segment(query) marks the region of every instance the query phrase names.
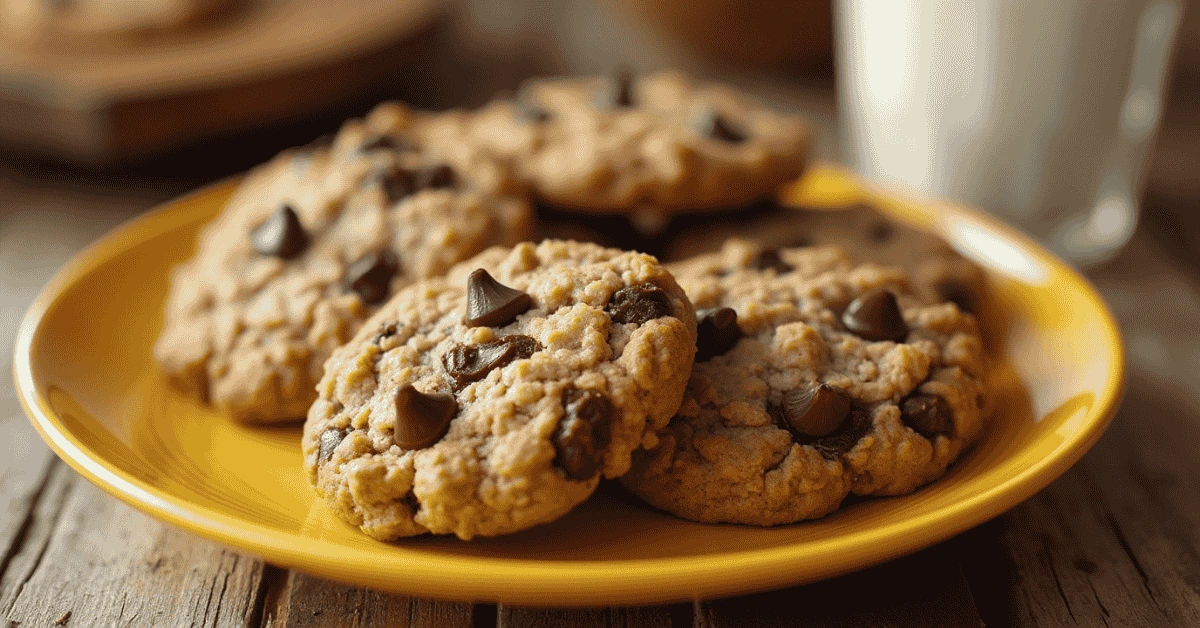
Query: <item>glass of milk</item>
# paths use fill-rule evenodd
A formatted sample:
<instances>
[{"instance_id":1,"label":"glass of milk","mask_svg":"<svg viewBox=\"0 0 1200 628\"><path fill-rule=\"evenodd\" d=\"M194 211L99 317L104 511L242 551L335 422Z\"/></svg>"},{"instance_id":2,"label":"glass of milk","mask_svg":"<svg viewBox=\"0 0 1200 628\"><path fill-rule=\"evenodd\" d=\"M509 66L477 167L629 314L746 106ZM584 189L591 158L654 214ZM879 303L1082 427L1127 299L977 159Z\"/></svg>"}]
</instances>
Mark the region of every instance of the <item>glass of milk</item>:
<instances>
[{"instance_id":1,"label":"glass of milk","mask_svg":"<svg viewBox=\"0 0 1200 628\"><path fill-rule=\"evenodd\" d=\"M865 177L981 207L1028 231L1061 255L1083 266L1113 256L1135 231L1146 159L1161 113L1172 48L1183 7L1182 0L837 0L835 9L839 98L844 156Z\"/></svg>"}]
</instances>

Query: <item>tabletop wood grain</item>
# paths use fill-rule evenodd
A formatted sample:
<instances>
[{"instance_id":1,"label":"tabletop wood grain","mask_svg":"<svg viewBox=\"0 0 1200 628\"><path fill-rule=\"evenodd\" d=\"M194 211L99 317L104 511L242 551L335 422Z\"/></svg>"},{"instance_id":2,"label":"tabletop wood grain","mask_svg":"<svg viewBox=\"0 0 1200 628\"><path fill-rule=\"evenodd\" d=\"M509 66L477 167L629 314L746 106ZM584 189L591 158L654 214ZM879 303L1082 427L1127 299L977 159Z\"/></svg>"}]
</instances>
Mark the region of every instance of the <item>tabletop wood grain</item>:
<instances>
[{"instance_id":1,"label":"tabletop wood grain","mask_svg":"<svg viewBox=\"0 0 1200 628\"><path fill-rule=\"evenodd\" d=\"M709 627L742 626L1173 626L1200 625L1200 346L1200 270L1194 238L1179 236L1195 226L1200 194L1150 191L1139 232L1118 259L1090 274L1120 320L1128 348L1128 389L1119 415L1096 447L1055 483L1002 516L927 550L854 574L811 585L741 597L655 607L559 610L433 601L371 591L284 570L160 523L107 496L68 468L41 443L22 414L10 384L12 339L25 308L54 270L74 252L120 222L203 181L136 175L91 174L27 164L0 165L0 340L5 380L0 389L0 616L12 626L426 626L469 627L496 626ZM814 112L828 120L829 107Z\"/></svg>"}]
</instances>

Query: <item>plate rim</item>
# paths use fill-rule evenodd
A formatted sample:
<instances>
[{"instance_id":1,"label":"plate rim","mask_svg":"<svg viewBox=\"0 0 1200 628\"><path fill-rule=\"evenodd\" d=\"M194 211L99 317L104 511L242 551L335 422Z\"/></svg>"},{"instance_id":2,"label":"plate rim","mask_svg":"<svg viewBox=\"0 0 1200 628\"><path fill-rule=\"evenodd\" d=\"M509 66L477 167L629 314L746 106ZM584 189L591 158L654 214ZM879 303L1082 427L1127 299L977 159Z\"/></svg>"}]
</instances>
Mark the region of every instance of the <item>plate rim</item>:
<instances>
[{"instance_id":1,"label":"plate rim","mask_svg":"<svg viewBox=\"0 0 1200 628\"><path fill-rule=\"evenodd\" d=\"M32 347L46 313L59 296L119 250L199 218L186 218L184 208L203 197L229 192L240 177L222 180L173 199L144 214L124 222L78 253L59 269L30 306L21 322L14 348L13 373L19 401L38 434L62 460L98 487L150 516L282 566L344 582L411 595L451 600L500 601L535 606L581 606L664 603L740 594L801 584L840 575L920 550L991 519L1035 494L1075 464L1097 441L1114 418L1124 392L1126 364L1123 339L1114 315L1092 283L1075 269L1018 230L985 213L949 203L914 199L894 189L884 190L861 181L840 166L819 163L810 170L825 176L850 177L862 195L934 209L937 215L951 213L980 224L1018 246L1063 279L1076 285L1098 312L1111 366L1081 429L1068 437L1056 451L1007 479L952 505L859 532L796 544L683 557L591 561L541 561L529 559L427 554L370 561L368 552L353 552L360 559L347 561L346 548L327 545L318 539L280 532L262 524L239 519L179 498L125 473L83 444L64 426L34 382Z\"/></svg>"}]
</instances>

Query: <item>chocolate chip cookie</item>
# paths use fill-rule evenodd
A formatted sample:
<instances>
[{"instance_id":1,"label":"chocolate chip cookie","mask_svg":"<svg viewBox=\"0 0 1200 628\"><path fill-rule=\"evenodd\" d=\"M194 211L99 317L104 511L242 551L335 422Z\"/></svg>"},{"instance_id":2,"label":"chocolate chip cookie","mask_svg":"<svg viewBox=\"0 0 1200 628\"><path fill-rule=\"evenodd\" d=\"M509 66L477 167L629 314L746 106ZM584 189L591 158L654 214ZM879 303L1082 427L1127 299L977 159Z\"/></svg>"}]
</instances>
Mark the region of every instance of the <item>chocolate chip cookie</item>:
<instances>
[{"instance_id":1,"label":"chocolate chip cookie","mask_svg":"<svg viewBox=\"0 0 1200 628\"><path fill-rule=\"evenodd\" d=\"M715 222L683 230L671 237L663 257L668 260L679 260L719 250L727 238L738 237L756 241L766 247L789 247L823 245L837 245L852 251L857 259L905 268L910 274L912 286L917 295L928 302L953 301L963 310L976 313L986 289L986 278L981 268L958 253L939 237L894 221L869 206L825 210L774 206L741 223Z\"/></svg>"},{"instance_id":2,"label":"chocolate chip cookie","mask_svg":"<svg viewBox=\"0 0 1200 628\"><path fill-rule=\"evenodd\" d=\"M512 159L542 201L575 211L602 213L657 212L662 214L739 206L770 195L779 184L799 176L805 165L809 143L809 126L800 118L776 112L726 85L695 83L678 73L666 72L638 77L620 71L610 76L533 81L522 88L515 100L492 103L474 115L469 134L473 141Z\"/></svg>"},{"instance_id":3,"label":"chocolate chip cookie","mask_svg":"<svg viewBox=\"0 0 1200 628\"><path fill-rule=\"evenodd\" d=\"M303 453L310 480L336 514L381 541L425 533L454 534L463 539L504 534L554 520L591 495L601 477L618 477L628 470L633 450L657 445L656 434L677 411L692 364L696 338L695 314L683 291L654 257L576 242L549 240L537 245L522 243L511 249L494 248L453 268L446 276L422 281L398 292L329 362L304 428Z\"/></svg>"},{"instance_id":4,"label":"chocolate chip cookie","mask_svg":"<svg viewBox=\"0 0 1200 628\"><path fill-rule=\"evenodd\" d=\"M729 240L720 251L669 266L697 308L698 338L696 361L680 411L660 433L658 445L635 453L635 463L621 482L652 505L696 521L773 525L822 516L836 509L847 495L893 495L906 493L940 476L980 431L985 397L983 351L974 318L951 303L927 304L912 296L907 274L899 268L871 264L855 265L840 247L768 249L750 241Z\"/></svg>"},{"instance_id":5,"label":"chocolate chip cookie","mask_svg":"<svg viewBox=\"0 0 1200 628\"><path fill-rule=\"evenodd\" d=\"M437 115L415 113L397 104L384 104L363 120L349 121L333 139L282 154L250 174L215 221L204 229L194 258L176 270L166 306L166 327L155 348L156 358L177 385L245 422L268 422L303 418L315 397L324 362L393 292L417 279L434 276L492 245L511 245L528 238L532 229L530 208L524 197L507 193L510 178L484 155L464 150L461 144L444 146L422 141L421 128L436 121Z\"/></svg>"}]
</instances>

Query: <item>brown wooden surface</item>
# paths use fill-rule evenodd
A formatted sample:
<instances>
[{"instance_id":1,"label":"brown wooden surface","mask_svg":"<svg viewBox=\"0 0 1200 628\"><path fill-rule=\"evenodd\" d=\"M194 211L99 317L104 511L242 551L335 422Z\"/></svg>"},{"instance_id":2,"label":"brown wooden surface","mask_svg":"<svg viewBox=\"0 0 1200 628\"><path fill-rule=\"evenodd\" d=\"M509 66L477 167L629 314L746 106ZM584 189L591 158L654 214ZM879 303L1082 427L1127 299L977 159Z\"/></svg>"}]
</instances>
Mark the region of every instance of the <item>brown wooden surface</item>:
<instances>
[{"instance_id":1,"label":"brown wooden surface","mask_svg":"<svg viewBox=\"0 0 1200 628\"><path fill-rule=\"evenodd\" d=\"M103 494L56 459L33 433L11 390L11 342L23 310L57 266L79 248L124 219L202 182L147 174L93 174L25 164L0 166L0 351L4 354L0 404L0 618L21 626L109 626L602 626L606 627L845 626L1175 626L1200 625L1200 318L1199 183L1169 176L1170 185L1151 187L1140 232L1116 261L1090 273L1122 323L1128 348L1128 390L1117 419L1095 448L1053 485L991 522L917 554L830 581L756 595L659 607L558 610L435 602L370 591L282 570L160 523ZM1199 172L1194 124L1170 125L1150 181L1166 181L1161 172ZM816 119L828 122L827 100L817 96ZM831 131L826 123L820 131L827 142Z\"/></svg>"},{"instance_id":2,"label":"brown wooden surface","mask_svg":"<svg viewBox=\"0 0 1200 628\"><path fill-rule=\"evenodd\" d=\"M150 39L131 39L122 44L88 46L75 42L65 46L61 38L31 43L0 35L0 147L50 155L81 163L108 163L153 154L188 142L326 110L369 90L396 83L396 76L419 76L431 58L433 25L441 7L436 0L261 0L235 3L235 7L196 26Z\"/></svg>"}]
</instances>

